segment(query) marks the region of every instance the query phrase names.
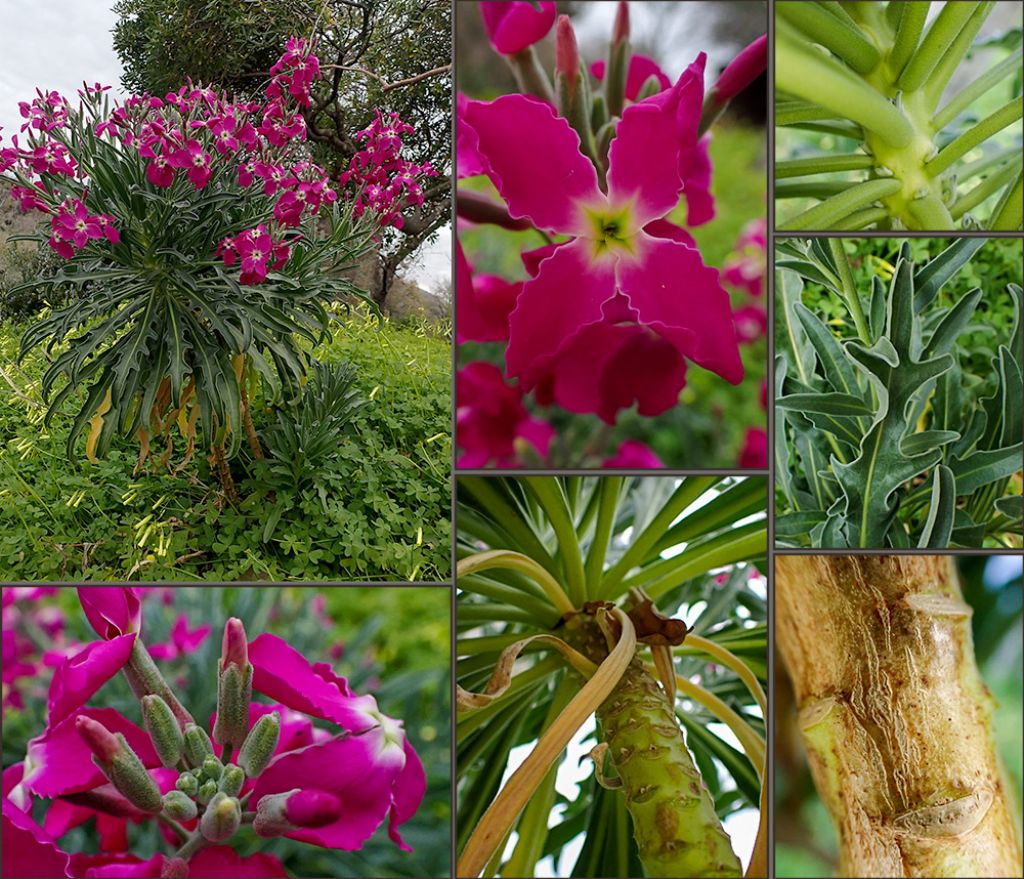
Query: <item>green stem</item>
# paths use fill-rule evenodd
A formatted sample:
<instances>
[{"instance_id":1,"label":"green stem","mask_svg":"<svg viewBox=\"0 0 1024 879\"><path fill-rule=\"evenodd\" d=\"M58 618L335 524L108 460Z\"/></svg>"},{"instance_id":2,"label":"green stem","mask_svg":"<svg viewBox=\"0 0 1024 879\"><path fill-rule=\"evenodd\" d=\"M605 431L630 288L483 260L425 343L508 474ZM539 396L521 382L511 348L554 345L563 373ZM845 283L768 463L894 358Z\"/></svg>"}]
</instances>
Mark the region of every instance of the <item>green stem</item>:
<instances>
[{"instance_id":1,"label":"green stem","mask_svg":"<svg viewBox=\"0 0 1024 879\"><path fill-rule=\"evenodd\" d=\"M523 483L542 506L555 532L558 542L561 557L565 567L567 593L570 600L577 609L586 601L586 589L582 554L570 512L560 483L556 477L525 477Z\"/></svg>"},{"instance_id":2,"label":"green stem","mask_svg":"<svg viewBox=\"0 0 1024 879\"><path fill-rule=\"evenodd\" d=\"M866 208L855 212L836 222L833 226L833 231L857 231L884 220L890 215L885 208Z\"/></svg>"},{"instance_id":3,"label":"green stem","mask_svg":"<svg viewBox=\"0 0 1024 879\"><path fill-rule=\"evenodd\" d=\"M901 74L918 45L927 17L931 2L905 2L898 5L901 13L897 30L889 59L889 64L892 72L896 78Z\"/></svg>"},{"instance_id":4,"label":"green stem","mask_svg":"<svg viewBox=\"0 0 1024 879\"><path fill-rule=\"evenodd\" d=\"M1024 98L1018 96L1007 103L956 138L940 151L937 156L925 164L924 171L932 177L936 177L948 168L959 158L1020 118L1024 112Z\"/></svg>"},{"instance_id":5,"label":"green stem","mask_svg":"<svg viewBox=\"0 0 1024 879\"><path fill-rule=\"evenodd\" d=\"M132 647L128 662L122 670L133 692L138 699L151 694L160 695L171 709L181 728L194 721L191 715L181 704L166 682L141 639L137 636Z\"/></svg>"},{"instance_id":6,"label":"green stem","mask_svg":"<svg viewBox=\"0 0 1024 879\"><path fill-rule=\"evenodd\" d=\"M543 545L537 535L512 504L506 498L495 485L496 480L487 478L466 476L459 479L459 488L467 491L474 496L495 522L500 522L503 529L516 540L518 545L506 547L519 550L534 559L550 572L555 575L557 568L552 557Z\"/></svg>"},{"instance_id":7,"label":"green stem","mask_svg":"<svg viewBox=\"0 0 1024 879\"><path fill-rule=\"evenodd\" d=\"M816 104L804 101L793 100L784 102L776 102L775 122L777 126L784 126L802 122L810 122L840 118L837 114Z\"/></svg>"},{"instance_id":8,"label":"green stem","mask_svg":"<svg viewBox=\"0 0 1024 879\"><path fill-rule=\"evenodd\" d=\"M1000 165L1010 159L1014 159L1020 156L1020 148L1011 148L998 152L958 169L957 174L957 181L961 183Z\"/></svg>"},{"instance_id":9,"label":"green stem","mask_svg":"<svg viewBox=\"0 0 1024 879\"><path fill-rule=\"evenodd\" d=\"M789 220L780 227L781 231L826 230L832 228L833 224L857 210L867 206L880 199L898 192L902 186L900 181L890 178L873 180L857 185L817 205Z\"/></svg>"},{"instance_id":10,"label":"green stem","mask_svg":"<svg viewBox=\"0 0 1024 879\"><path fill-rule=\"evenodd\" d=\"M905 92L916 91L925 81L940 61L975 10L978 4L974 2L944 3L939 14L897 80L897 86Z\"/></svg>"},{"instance_id":11,"label":"green stem","mask_svg":"<svg viewBox=\"0 0 1024 879\"><path fill-rule=\"evenodd\" d=\"M185 843L175 852L174 857L187 861L201 849L208 845L208 841L197 831L188 838Z\"/></svg>"},{"instance_id":12,"label":"green stem","mask_svg":"<svg viewBox=\"0 0 1024 879\"><path fill-rule=\"evenodd\" d=\"M177 821L163 814L158 814L156 819L172 830L178 835L180 841L184 842L188 840L190 836L189 832Z\"/></svg>"},{"instance_id":13,"label":"green stem","mask_svg":"<svg viewBox=\"0 0 1024 879\"><path fill-rule=\"evenodd\" d=\"M828 238L829 249L838 270L838 276L845 301L854 321L860 339L866 346L870 346L873 340L864 315L847 256L841 238Z\"/></svg>"},{"instance_id":14,"label":"green stem","mask_svg":"<svg viewBox=\"0 0 1024 879\"><path fill-rule=\"evenodd\" d=\"M941 130L976 100L1012 73L1019 71L1021 67L1021 61L1018 54L1012 53L1001 62L990 69L963 89L955 96L933 117L932 124L936 131Z\"/></svg>"},{"instance_id":15,"label":"green stem","mask_svg":"<svg viewBox=\"0 0 1024 879\"><path fill-rule=\"evenodd\" d=\"M589 548L585 568L585 577L589 594L596 594L600 584L618 506L618 501L624 477L610 476L600 480L599 490L600 498L597 524L594 537Z\"/></svg>"},{"instance_id":16,"label":"green stem","mask_svg":"<svg viewBox=\"0 0 1024 879\"><path fill-rule=\"evenodd\" d=\"M802 44L789 28L777 27L776 86L798 97L826 107L872 131L895 149L909 145L915 134L912 125L900 110L863 80L833 59L825 57Z\"/></svg>"},{"instance_id":17,"label":"green stem","mask_svg":"<svg viewBox=\"0 0 1024 879\"><path fill-rule=\"evenodd\" d=\"M925 103L931 111L935 110L949 81L972 46L976 35L987 18L995 4L994 0L987 0L978 6L949 48L943 55L925 84L924 91Z\"/></svg>"},{"instance_id":18,"label":"green stem","mask_svg":"<svg viewBox=\"0 0 1024 879\"><path fill-rule=\"evenodd\" d=\"M797 179L795 180L785 180L776 184L775 191L776 198L781 200L803 198L812 198L825 199L847 191L857 185L857 181L837 180L828 180L822 181Z\"/></svg>"},{"instance_id":19,"label":"green stem","mask_svg":"<svg viewBox=\"0 0 1024 879\"><path fill-rule=\"evenodd\" d=\"M1008 189L1000 204L997 208L990 223L990 229L994 231L1013 231L1022 229L1022 212L1024 212L1024 184L1021 172L1018 172L1017 179Z\"/></svg>"},{"instance_id":20,"label":"green stem","mask_svg":"<svg viewBox=\"0 0 1024 879\"><path fill-rule=\"evenodd\" d=\"M954 202L950 209L950 213L954 219L958 219L1007 184L1016 179L1020 171L1020 162L1008 164L994 171L986 177L972 189Z\"/></svg>"},{"instance_id":21,"label":"green stem","mask_svg":"<svg viewBox=\"0 0 1024 879\"><path fill-rule=\"evenodd\" d=\"M855 23L841 19L814 3L781 3L776 5L776 13L814 41L828 49L860 74L867 74L877 66L880 60L880 54Z\"/></svg>"},{"instance_id":22,"label":"green stem","mask_svg":"<svg viewBox=\"0 0 1024 879\"><path fill-rule=\"evenodd\" d=\"M532 45L514 55L506 56L522 92L533 95L552 105L555 105L555 96L551 83L542 67Z\"/></svg>"},{"instance_id":23,"label":"green stem","mask_svg":"<svg viewBox=\"0 0 1024 879\"><path fill-rule=\"evenodd\" d=\"M837 156L824 155L805 158L776 162L775 171L776 178L783 179L823 173L838 172L867 169L873 167L874 161L872 157L860 154Z\"/></svg>"},{"instance_id":24,"label":"green stem","mask_svg":"<svg viewBox=\"0 0 1024 879\"><path fill-rule=\"evenodd\" d=\"M535 599L514 587L508 586L491 581L481 575L463 575L458 578L458 587L463 590L477 594L518 607L542 621L553 623L557 621L558 613L554 611L550 605Z\"/></svg>"},{"instance_id":25,"label":"green stem","mask_svg":"<svg viewBox=\"0 0 1024 879\"><path fill-rule=\"evenodd\" d=\"M909 211L915 222L914 229L922 231L941 231L955 229L955 224L953 219L941 198L934 194L928 194L927 196L910 201L907 206Z\"/></svg>"}]
</instances>

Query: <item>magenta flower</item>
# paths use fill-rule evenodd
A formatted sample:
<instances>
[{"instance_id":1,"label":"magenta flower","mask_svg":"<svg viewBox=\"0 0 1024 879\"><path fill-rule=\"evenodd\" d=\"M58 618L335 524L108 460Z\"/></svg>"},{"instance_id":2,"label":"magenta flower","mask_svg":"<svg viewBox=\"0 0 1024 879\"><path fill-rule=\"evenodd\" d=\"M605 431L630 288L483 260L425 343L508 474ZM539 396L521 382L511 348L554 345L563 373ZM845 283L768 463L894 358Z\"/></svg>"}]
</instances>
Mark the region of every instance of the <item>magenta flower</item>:
<instances>
[{"instance_id":1,"label":"magenta flower","mask_svg":"<svg viewBox=\"0 0 1024 879\"><path fill-rule=\"evenodd\" d=\"M459 370L456 380L457 426L457 440L462 453L457 462L459 467L474 468L487 466L491 462L500 467L516 466L519 462L518 444L522 442L532 446L541 457L546 457L554 434L554 428L545 422L532 417L523 404L521 389L506 384L497 366L483 362L473 362Z\"/></svg>"},{"instance_id":2,"label":"magenta flower","mask_svg":"<svg viewBox=\"0 0 1024 879\"><path fill-rule=\"evenodd\" d=\"M767 465L768 443L766 431L760 428L749 428L745 436L744 444L739 457L739 464L740 468L759 469L765 469Z\"/></svg>"},{"instance_id":3,"label":"magenta flower","mask_svg":"<svg viewBox=\"0 0 1024 879\"><path fill-rule=\"evenodd\" d=\"M663 468L664 464L653 451L645 444L637 440L630 439L622 441L614 455L604 460L602 464L603 468L618 469L656 469Z\"/></svg>"},{"instance_id":4,"label":"magenta flower","mask_svg":"<svg viewBox=\"0 0 1024 879\"><path fill-rule=\"evenodd\" d=\"M207 624L198 626L190 631L188 617L184 614L179 614L173 625L168 642L151 644L148 648L151 655L155 660L167 661L196 652L211 632L211 626Z\"/></svg>"},{"instance_id":5,"label":"magenta flower","mask_svg":"<svg viewBox=\"0 0 1024 879\"><path fill-rule=\"evenodd\" d=\"M329 823L293 828L284 835L328 848L358 849L387 817L389 837L404 850L411 850L402 840L398 828L415 813L424 795L426 782L423 767L400 722L380 713L372 696L354 696L346 682L323 663L312 665L279 637L263 633L249 644L248 658L254 668L253 689L297 711L338 724L344 731L327 739L275 756L256 783L251 800L259 806L262 797L296 790L322 792L321 802L338 801ZM316 817L324 818L322 807Z\"/></svg>"},{"instance_id":6,"label":"magenta flower","mask_svg":"<svg viewBox=\"0 0 1024 879\"><path fill-rule=\"evenodd\" d=\"M456 317L457 341L461 343L469 341L486 342L507 340L509 332L509 315L515 307L518 296L523 286L523 282L510 282L496 275L482 275L472 276L460 244L457 249L458 272L457 276Z\"/></svg>"},{"instance_id":7,"label":"magenta flower","mask_svg":"<svg viewBox=\"0 0 1024 879\"><path fill-rule=\"evenodd\" d=\"M745 290L751 296L760 297L763 291L766 269L766 219L760 218L749 222L740 235L733 252L725 263L723 277L726 283L732 287Z\"/></svg>"},{"instance_id":8,"label":"magenta flower","mask_svg":"<svg viewBox=\"0 0 1024 879\"><path fill-rule=\"evenodd\" d=\"M116 587L77 587L78 595L83 609L90 624L100 637L109 640L128 633L141 631L141 603L135 588L124 586Z\"/></svg>"},{"instance_id":9,"label":"magenta flower","mask_svg":"<svg viewBox=\"0 0 1024 879\"><path fill-rule=\"evenodd\" d=\"M197 190L204 188L211 178L210 155L203 150L202 145L198 140L189 138L184 145L174 150L167 158L168 164L177 169L186 170L189 178Z\"/></svg>"},{"instance_id":10,"label":"magenta flower","mask_svg":"<svg viewBox=\"0 0 1024 879\"><path fill-rule=\"evenodd\" d=\"M659 87L658 91L670 88L672 84L670 80L655 61L649 57L641 54L632 54L630 60L627 75L625 95L628 100L635 101L641 89L650 78L654 77ZM601 59L592 63L590 67L591 74L599 81L603 81L607 62Z\"/></svg>"},{"instance_id":11,"label":"magenta flower","mask_svg":"<svg viewBox=\"0 0 1024 879\"><path fill-rule=\"evenodd\" d=\"M111 217L90 215L84 204L76 199L70 205L66 204L62 205L58 213L51 220L52 232L60 235L60 240L71 243L75 248L82 249L91 239L106 238L114 244L117 240L117 233L111 224Z\"/></svg>"},{"instance_id":12,"label":"magenta flower","mask_svg":"<svg viewBox=\"0 0 1024 879\"><path fill-rule=\"evenodd\" d=\"M767 315L765 309L758 305L747 305L736 310L733 315L738 340L742 343L751 343L761 338L767 331Z\"/></svg>"},{"instance_id":13,"label":"magenta flower","mask_svg":"<svg viewBox=\"0 0 1024 879\"><path fill-rule=\"evenodd\" d=\"M738 384L743 374L727 297L716 272L704 265L698 251L676 241L656 237L644 228L673 211L684 187L684 174L697 154L696 129L701 114L703 56L683 74L673 89L625 109L610 150L606 194L599 186L594 165L580 152L578 135L548 105L521 95L504 96L490 103L468 102L464 117L476 132L489 177L505 200L512 218L526 218L543 231L574 236L540 262L537 276L525 283L512 316L506 360L508 374L519 378L521 386L574 411L594 411L610 422L618 410L638 401L644 414L658 414L677 402L684 357ZM658 352L660 364L668 364L670 348L677 359L671 370L651 370L638 379L609 373L606 368L618 358L630 355L635 346ZM583 388L577 373L592 366L579 362L583 354L606 365L595 385L609 389L597 396ZM580 341L585 330L590 338L586 348Z\"/></svg>"},{"instance_id":14,"label":"magenta flower","mask_svg":"<svg viewBox=\"0 0 1024 879\"><path fill-rule=\"evenodd\" d=\"M497 2L497 0L483 0L479 6L485 29L492 46L497 52L507 55L517 54L545 37L553 26L556 16L556 4L552 2L540 2L538 8L530 2Z\"/></svg>"},{"instance_id":15,"label":"magenta flower","mask_svg":"<svg viewBox=\"0 0 1024 879\"><path fill-rule=\"evenodd\" d=\"M254 229L246 230L238 235L234 241L241 261L241 283L249 285L259 283L266 279L267 273L267 265L273 254L273 243L264 225L260 224Z\"/></svg>"},{"instance_id":16,"label":"magenta flower","mask_svg":"<svg viewBox=\"0 0 1024 879\"><path fill-rule=\"evenodd\" d=\"M174 179L174 169L170 164L165 156L161 155L155 155L146 168L147 179L156 186L164 188L171 186Z\"/></svg>"},{"instance_id":17,"label":"magenta flower","mask_svg":"<svg viewBox=\"0 0 1024 879\"><path fill-rule=\"evenodd\" d=\"M59 849L54 838L32 820L29 814L13 804L5 793L2 803L2 815L0 819L2 826L2 872L3 876L47 879L68 876L69 856Z\"/></svg>"}]
</instances>

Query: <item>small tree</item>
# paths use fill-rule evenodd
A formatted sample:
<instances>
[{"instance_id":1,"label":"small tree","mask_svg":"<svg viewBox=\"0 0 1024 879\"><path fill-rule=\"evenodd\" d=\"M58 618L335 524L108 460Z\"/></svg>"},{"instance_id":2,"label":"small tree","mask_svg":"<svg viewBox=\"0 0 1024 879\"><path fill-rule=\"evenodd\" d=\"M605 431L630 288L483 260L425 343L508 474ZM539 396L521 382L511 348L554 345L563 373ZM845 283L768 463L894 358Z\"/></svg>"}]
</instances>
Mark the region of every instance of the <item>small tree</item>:
<instances>
[{"instance_id":1,"label":"small tree","mask_svg":"<svg viewBox=\"0 0 1024 879\"><path fill-rule=\"evenodd\" d=\"M140 465L152 456L169 466L177 436L184 442L183 467L200 435L230 499L235 496L226 459L237 450L244 431L256 457L263 456L249 414L249 396L258 385L267 397L295 397L310 362L301 345L329 337L329 304L347 296L368 298L336 273L371 248L381 229L398 222L402 210L423 200L420 180L435 173L429 165L410 164L401 157L403 138L413 129L395 116L378 116L353 139L360 145L336 189L305 147L306 124L299 110L310 105L310 90L319 76L319 61L302 39L292 38L273 68L263 101L233 100L223 93L189 84L163 98L142 94L112 105L101 86L85 87L76 108L54 91L22 105L28 144L5 149L3 165L18 180L13 192L23 208L49 215L49 229L32 236L67 260L59 272L36 283L49 290L71 290L69 304L39 319L22 338L22 355L43 344L54 357L42 381L51 416L73 399L79 407L68 441L69 455L88 424L86 455L91 461L104 454L115 434L138 437Z\"/></svg>"}]
</instances>

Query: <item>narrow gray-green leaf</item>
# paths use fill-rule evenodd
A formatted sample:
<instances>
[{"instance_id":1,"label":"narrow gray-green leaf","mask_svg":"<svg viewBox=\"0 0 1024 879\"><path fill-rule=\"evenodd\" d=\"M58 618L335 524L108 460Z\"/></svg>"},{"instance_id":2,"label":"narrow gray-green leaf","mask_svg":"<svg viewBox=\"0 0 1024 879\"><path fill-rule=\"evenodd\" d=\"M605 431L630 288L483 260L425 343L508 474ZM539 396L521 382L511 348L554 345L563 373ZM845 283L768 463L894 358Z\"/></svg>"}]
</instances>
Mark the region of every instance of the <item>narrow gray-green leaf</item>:
<instances>
[{"instance_id":1,"label":"narrow gray-green leaf","mask_svg":"<svg viewBox=\"0 0 1024 879\"><path fill-rule=\"evenodd\" d=\"M1024 444L1018 443L1010 447L986 451L976 451L964 458L954 458L950 465L951 470L956 478L958 496L970 495L978 488L989 483L1008 477L1024 467Z\"/></svg>"},{"instance_id":2,"label":"narrow gray-green leaf","mask_svg":"<svg viewBox=\"0 0 1024 879\"><path fill-rule=\"evenodd\" d=\"M955 441L961 437L957 431L939 430L929 430L907 435L901 440L901 451L907 455L914 455L934 449Z\"/></svg>"},{"instance_id":3,"label":"narrow gray-green leaf","mask_svg":"<svg viewBox=\"0 0 1024 879\"><path fill-rule=\"evenodd\" d=\"M871 415L873 411L861 398L848 394L836 392L817 394L795 394L784 397L777 401L777 405L785 409L806 412L848 417L855 416Z\"/></svg>"},{"instance_id":4,"label":"narrow gray-green leaf","mask_svg":"<svg viewBox=\"0 0 1024 879\"><path fill-rule=\"evenodd\" d=\"M925 525L918 543L918 548L947 548L952 531L956 506L956 494L955 481L952 471L940 463L935 469L933 478L931 503Z\"/></svg>"}]
</instances>

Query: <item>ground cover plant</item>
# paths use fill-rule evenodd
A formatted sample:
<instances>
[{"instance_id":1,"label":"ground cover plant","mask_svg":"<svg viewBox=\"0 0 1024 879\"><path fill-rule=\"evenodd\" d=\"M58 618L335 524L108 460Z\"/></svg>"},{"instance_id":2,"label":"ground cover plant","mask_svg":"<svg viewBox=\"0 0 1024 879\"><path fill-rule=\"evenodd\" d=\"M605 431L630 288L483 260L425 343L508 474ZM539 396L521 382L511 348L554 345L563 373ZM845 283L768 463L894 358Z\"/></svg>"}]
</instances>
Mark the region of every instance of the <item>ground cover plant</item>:
<instances>
[{"instance_id":1,"label":"ground cover plant","mask_svg":"<svg viewBox=\"0 0 1024 879\"><path fill-rule=\"evenodd\" d=\"M448 846L437 841L448 821L447 673L441 660L448 643L447 600L442 589L404 590L404 612L380 589L325 591L291 589L83 587L5 587L2 594L5 660L4 700L3 875L275 876L440 875L448 869ZM391 633L381 626L407 612L416 612L418 626Z\"/></svg>"},{"instance_id":2,"label":"ground cover plant","mask_svg":"<svg viewBox=\"0 0 1024 879\"><path fill-rule=\"evenodd\" d=\"M493 57L492 75L472 84L473 96L459 95L457 112L458 208L457 325L460 366L457 381L459 467L515 466L658 467L666 463L766 465L762 407L765 313L761 300L764 268L763 176L757 143L763 134L726 119L725 108L764 73L767 38L756 38L705 91L706 54L700 53L686 69L666 72L631 44L630 6L620 2L604 60L585 59L568 16L557 17L554 3L483 3L477 5L490 46L515 75L516 90L506 94ZM542 60L554 31L554 76ZM713 197L729 187L717 212ZM685 11L698 17L703 7L693 3ZM752 3L751 16L764 10Z\"/></svg>"},{"instance_id":3,"label":"ground cover plant","mask_svg":"<svg viewBox=\"0 0 1024 879\"><path fill-rule=\"evenodd\" d=\"M958 228L1020 230L1024 213L1021 170L1022 28L1019 5L984 1L931 3L926 0L840 3L786 0L777 4L776 57L776 190L781 230L903 229L937 231ZM979 37L979 32L996 6L1014 10L1005 33ZM974 54L985 59L986 65L973 81L947 88L963 62Z\"/></svg>"},{"instance_id":4,"label":"ground cover plant","mask_svg":"<svg viewBox=\"0 0 1024 879\"><path fill-rule=\"evenodd\" d=\"M1022 358L1021 243L970 239L880 243L832 239L784 240L777 245L776 465L777 503L776 537L782 545L834 547L1020 546L1022 529Z\"/></svg>"},{"instance_id":5,"label":"ground cover plant","mask_svg":"<svg viewBox=\"0 0 1024 879\"><path fill-rule=\"evenodd\" d=\"M458 825L459 875L675 876L766 876L767 828L763 785L766 660L766 587L757 567L766 550L766 484L763 477L533 477L514 479L465 477L458 479ZM747 872L722 823L743 810L760 810L760 828L743 839ZM589 752L594 768L576 769L578 756Z\"/></svg>"},{"instance_id":6,"label":"ground cover plant","mask_svg":"<svg viewBox=\"0 0 1024 879\"><path fill-rule=\"evenodd\" d=\"M1017 876L1022 870L1019 811L1021 776L1021 556L962 557L917 555L777 556L775 563L776 629L781 662L776 665L776 874L782 876Z\"/></svg>"},{"instance_id":7,"label":"ground cover plant","mask_svg":"<svg viewBox=\"0 0 1024 879\"><path fill-rule=\"evenodd\" d=\"M349 366L358 400L344 425L331 431L317 458L309 442L300 456L274 441L280 417L256 395L253 418L259 435L270 438L281 458L253 459L246 445L232 463L242 503L224 504L219 482L205 460L196 461L188 476L163 472L132 474L138 448L131 440L114 440L108 456L96 465L64 457L71 417L58 415L46 427L38 383L46 364L38 351L14 368L20 326L0 325L0 361L17 389L0 397L0 569L4 580L138 579L145 580L443 580L450 572L450 490L451 350L447 340L428 327L379 323L371 314L341 313L345 330L314 351L323 363ZM284 423L302 425L302 414Z\"/></svg>"}]
</instances>

